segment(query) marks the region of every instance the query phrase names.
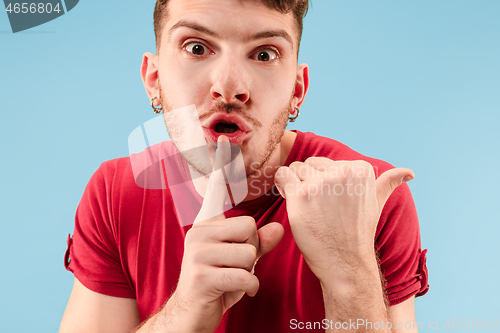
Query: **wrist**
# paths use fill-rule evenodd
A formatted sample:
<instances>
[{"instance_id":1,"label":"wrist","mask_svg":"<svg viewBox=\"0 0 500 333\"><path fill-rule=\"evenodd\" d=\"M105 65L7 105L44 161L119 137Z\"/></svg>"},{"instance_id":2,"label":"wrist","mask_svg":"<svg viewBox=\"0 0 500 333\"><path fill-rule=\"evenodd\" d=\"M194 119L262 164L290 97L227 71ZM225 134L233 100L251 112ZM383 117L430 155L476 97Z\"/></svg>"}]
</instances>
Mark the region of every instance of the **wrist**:
<instances>
[{"instance_id":1,"label":"wrist","mask_svg":"<svg viewBox=\"0 0 500 333\"><path fill-rule=\"evenodd\" d=\"M373 253L362 256L353 255L349 256L344 254L341 256L336 256L337 260L333 261L322 269L315 269L315 272L322 286L327 289L335 289L335 287L340 287L340 291L349 290L359 285L363 282L377 281L380 282L380 271L376 255Z\"/></svg>"},{"instance_id":2,"label":"wrist","mask_svg":"<svg viewBox=\"0 0 500 333\"><path fill-rule=\"evenodd\" d=\"M181 292L175 291L169 299L161 311L161 317L165 325L165 332L194 333L213 333L216 329L220 321L216 322L213 321L213 314L207 314L205 310L207 307L198 301L193 299Z\"/></svg>"},{"instance_id":3,"label":"wrist","mask_svg":"<svg viewBox=\"0 0 500 333\"><path fill-rule=\"evenodd\" d=\"M178 298L176 293L174 292L159 313L159 319L165 323L165 331L170 332L190 332L186 324L184 317L187 311L183 307Z\"/></svg>"},{"instance_id":4,"label":"wrist","mask_svg":"<svg viewBox=\"0 0 500 333\"><path fill-rule=\"evenodd\" d=\"M385 301L385 293L383 285L382 276L376 258L359 265L340 268L338 268L326 278L319 279L325 301L329 298L348 303L354 298L359 300L364 299L369 302L375 298L380 299Z\"/></svg>"},{"instance_id":5,"label":"wrist","mask_svg":"<svg viewBox=\"0 0 500 333\"><path fill-rule=\"evenodd\" d=\"M376 321L381 319L385 320L387 316L387 302L385 292L379 272L373 274L370 270L363 273L349 276L345 275L341 278L333 278L321 282L323 297L325 308L325 318L332 320L339 320L342 318L366 318L372 321Z\"/></svg>"}]
</instances>

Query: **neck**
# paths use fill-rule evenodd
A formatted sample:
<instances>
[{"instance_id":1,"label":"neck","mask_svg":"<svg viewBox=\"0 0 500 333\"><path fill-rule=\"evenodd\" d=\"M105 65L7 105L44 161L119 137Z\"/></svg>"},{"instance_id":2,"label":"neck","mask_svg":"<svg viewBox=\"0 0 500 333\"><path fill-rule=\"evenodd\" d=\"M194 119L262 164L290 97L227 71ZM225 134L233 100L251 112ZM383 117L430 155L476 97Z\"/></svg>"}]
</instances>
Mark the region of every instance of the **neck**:
<instances>
[{"instance_id":1,"label":"neck","mask_svg":"<svg viewBox=\"0 0 500 333\"><path fill-rule=\"evenodd\" d=\"M247 179L248 189L248 193L243 202L256 199L266 194L271 189L274 184L274 176L279 167L283 166L290 152L297 135L296 133L286 130L285 131L279 144L268 161L260 171L254 176L252 176Z\"/></svg>"}]
</instances>

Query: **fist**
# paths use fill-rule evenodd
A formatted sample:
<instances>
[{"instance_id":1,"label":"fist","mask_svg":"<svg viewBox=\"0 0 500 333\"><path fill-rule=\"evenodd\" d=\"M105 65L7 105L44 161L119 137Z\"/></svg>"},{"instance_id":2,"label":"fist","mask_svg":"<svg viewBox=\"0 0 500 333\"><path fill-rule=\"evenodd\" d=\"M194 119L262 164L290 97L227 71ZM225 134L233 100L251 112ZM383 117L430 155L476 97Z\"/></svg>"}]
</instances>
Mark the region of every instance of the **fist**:
<instances>
[{"instance_id":1,"label":"fist","mask_svg":"<svg viewBox=\"0 0 500 333\"><path fill-rule=\"evenodd\" d=\"M388 170L376 180L373 166L365 161L335 161L322 157L312 157L303 162L294 162L288 167L280 167L275 176L275 184L285 200L292 234L298 247L312 271L320 280L329 279L336 275L346 276L362 265L371 265L375 259L374 240L378 220L385 203L395 188L404 182L413 179L414 174L410 169L400 168Z\"/></svg>"}]
</instances>

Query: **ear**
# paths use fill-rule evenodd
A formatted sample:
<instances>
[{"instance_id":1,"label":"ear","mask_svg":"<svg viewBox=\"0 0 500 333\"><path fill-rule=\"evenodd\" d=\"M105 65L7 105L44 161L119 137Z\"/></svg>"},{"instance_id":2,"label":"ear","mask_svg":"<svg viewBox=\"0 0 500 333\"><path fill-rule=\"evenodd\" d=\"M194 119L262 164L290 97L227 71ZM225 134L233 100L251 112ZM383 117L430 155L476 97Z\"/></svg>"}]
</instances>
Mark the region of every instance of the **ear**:
<instances>
[{"instance_id":1,"label":"ear","mask_svg":"<svg viewBox=\"0 0 500 333\"><path fill-rule=\"evenodd\" d=\"M297 73L296 84L293 99L294 99L294 103L299 109L302 105L306 95L309 88L309 68L307 64L302 64L297 67Z\"/></svg>"},{"instance_id":2,"label":"ear","mask_svg":"<svg viewBox=\"0 0 500 333\"><path fill-rule=\"evenodd\" d=\"M147 51L143 56L141 67L141 77L147 94L150 99L154 97L159 97L158 76L157 56Z\"/></svg>"}]
</instances>

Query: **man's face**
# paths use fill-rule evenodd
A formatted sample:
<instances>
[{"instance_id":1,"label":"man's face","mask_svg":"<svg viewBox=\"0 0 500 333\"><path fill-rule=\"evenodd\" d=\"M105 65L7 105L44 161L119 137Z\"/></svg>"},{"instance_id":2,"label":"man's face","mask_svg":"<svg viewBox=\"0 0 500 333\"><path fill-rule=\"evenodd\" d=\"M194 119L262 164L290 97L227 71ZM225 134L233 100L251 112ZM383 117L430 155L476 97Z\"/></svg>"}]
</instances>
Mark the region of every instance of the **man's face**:
<instances>
[{"instance_id":1,"label":"man's face","mask_svg":"<svg viewBox=\"0 0 500 333\"><path fill-rule=\"evenodd\" d=\"M184 151L181 142L189 139L190 134L183 130L184 124L167 115L170 111L194 104L207 142L214 142L222 134L228 136L231 143L239 145L243 154L247 177L263 167L278 146L285 129L288 116L294 102L294 91L297 75L297 54L298 42L293 14L284 14L251 1L223 0L171 0L168 6L168 19L162 31L161 47L158 51L158 69L160 96L165 113L165 121L170 134L179 151ZM192 156L185 156L189 163L204 174L212 171Z\"/></svg>"}]
</instances>

